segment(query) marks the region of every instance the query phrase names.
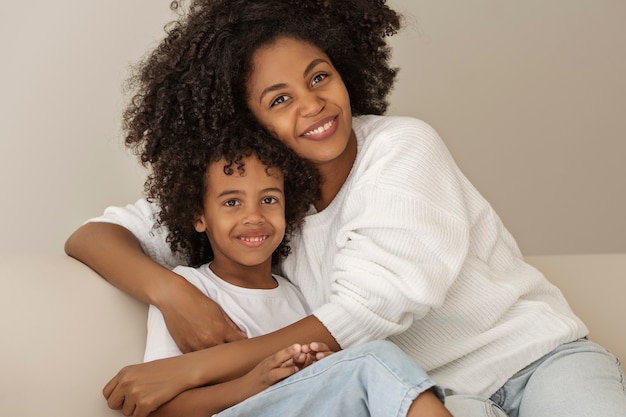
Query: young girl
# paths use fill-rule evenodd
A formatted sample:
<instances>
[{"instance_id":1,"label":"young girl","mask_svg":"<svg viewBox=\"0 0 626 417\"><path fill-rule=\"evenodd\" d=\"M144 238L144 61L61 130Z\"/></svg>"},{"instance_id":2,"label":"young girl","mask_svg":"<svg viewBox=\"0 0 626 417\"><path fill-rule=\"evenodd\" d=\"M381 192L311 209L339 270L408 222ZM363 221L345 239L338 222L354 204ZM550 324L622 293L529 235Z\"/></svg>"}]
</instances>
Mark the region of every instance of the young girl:
<instances>
[{"instance_id":1,"label":"young girl","mask_svg":"<svg viewBox=\"0 0 626 417\"><path fill-rule=\"evenodd\" d=\"M202 133L221 129L237 114L250 114L277 138L316 166L321 176L321 195L291 243L293 253L281 265L283 274L298 286L314 313L269 335L244 340L210 301L199 302L200 294L143 254L166 266L177 263L162 235L153 232L153 214L139 203L136 207L107 209L101 222L86 223L69 238L65 250L93 268L120 288L160 308L171 331L195 337L174 336L184 351L230 340L228 350L242 358L238 363L226 363L221 345L123 371L111 380L112 392L134 404L138 394L149 393L155 405L162 404L187 389L245 373L267 356L291 344L317 340L335 350L386 338L394 342L452 394L445 402L454 415L575 416L598 414L616 417L626 415L626 396L621 369L614 355L584 338L588 330L568 306L561 293L524 260L515 242L491 207L461 173L439 137L427 124L412 118L382 117L396 70L388 66L389 51L384 38L399 29L399 16L380 1L229 0L196 2L146 62L138 80L139 95L127 113L128 145L136 146L145 163L157 163L174 143L184 142L189 154L199 146L213 146L201 141ZM196 316L210 315L213 321L194 332Z\"/></svg>"},{"instance_id":2,"label":"young girl","mask_svg":"<svg viewBox=\"0 0 626 417\"><path fill-rule=\"evenodd\" d=\"M289 253L288 236L299 228L308 207L318 197L318 183L315 171L280 142L268 139L264 130L242 128L246 123L239 122L220 132L221 145L198 149L191 160L179 157L155 165L147 184L150 197L158 198L163 209L159 214L159 221L168 228L173 250L181 253L197 268L180 266L173 271L184 277L206 295L214 299L249 337L265 334L285 326L311 313L299 292L287 279L271 273L272 265ZM254 415L338 415L382 416L392 415L452 417L435 395L434 384L420 368L390 342L373 342L341 352L228 411L227 415L250 415L246 410L254 410ZM218 413L258 393L331 353L321 342L302 346L292 345L270 356L242 377L185 393L158 409L154 415L204 415ZM157 360L181 354L166 328L162 316L156 307L150 305L145 361ZM119 398L108 396L109 403L114 409L119 407ZM339 389L350 391L348 395L331 395ZM320 403L318 395L325 395L329 400ZM237 356L226 360L237 361Z\"/></svg>"}]
</instances>

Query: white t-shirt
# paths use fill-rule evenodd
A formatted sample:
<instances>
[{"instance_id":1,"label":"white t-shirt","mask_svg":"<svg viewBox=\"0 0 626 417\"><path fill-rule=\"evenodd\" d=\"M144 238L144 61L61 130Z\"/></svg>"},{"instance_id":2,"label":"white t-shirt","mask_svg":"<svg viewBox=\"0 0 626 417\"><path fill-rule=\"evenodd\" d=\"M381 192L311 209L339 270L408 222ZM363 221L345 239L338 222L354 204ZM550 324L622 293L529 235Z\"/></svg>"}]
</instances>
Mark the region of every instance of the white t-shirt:
<instances>
[{"instance_id":1,"label":"white t-shirt","mask_svg":"<svg viewBox=\"0 0 626 417\"><path fill-rule=\"evenodd\" d=\"M241 329L250 337L262 335L282 328L310 314L310 310L300 292L287 279L274 274L278 287L271 289L252 289L235 286L221 279L212 272L208 263L197 268L186 267L182 266L176 267L173 271L185 278L207 296L216 301L235 323ZM180 355L181 353L166 327L162 314L155 306L150 305L148 316L148 331L144 361L150 361Z\"/></svg>"}]
</instances>

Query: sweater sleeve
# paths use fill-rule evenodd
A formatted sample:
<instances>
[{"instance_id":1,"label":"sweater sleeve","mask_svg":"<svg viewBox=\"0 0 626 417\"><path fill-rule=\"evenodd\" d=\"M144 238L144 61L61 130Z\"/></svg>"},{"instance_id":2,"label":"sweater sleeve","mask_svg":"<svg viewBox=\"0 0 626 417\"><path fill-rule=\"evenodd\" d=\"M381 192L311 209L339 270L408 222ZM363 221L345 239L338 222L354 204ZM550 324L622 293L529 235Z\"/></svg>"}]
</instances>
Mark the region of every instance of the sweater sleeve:
<instances>
[{"instance_id":1,"label":"sweater sleeve","mask_svg":"<svg viewBox=\"0 0 626 417\"><path fill-rule=\"evenodd\" d=\"M169 245L166 240L168 233L166 226L161 226L157 227L157 217L160 207L156 202L149 201L146 199L140 199L133 204L129 204L125 206L111 206L106 208L102 216L90 219L86 222L103 222L115 224L123 227L130 231L138 240L145 254L158 263L170 269L176 266L184 263L182 258L172 252Z\"/></svg>"},{"instance_id":2,"label":"sweater sleeve","mask_svg":"<svg viewBox=\"0 0 626 417\"><path fill-rule=\"evenodd\" d=\"M433 130L421 121L400 119L406 122L381 128L373 144L366 144L365 166L356 166L358 175L344 201L341 224L336 240L339 249L334 259L329 302L313 312L329 329L343 348L400 333L433 310L441 307L448 291L462 267L469 245L469 223L463 190L464 180L444 145ZM371 156L371 161L367 162L367 155Z\"/></svg>"}]
</instances>

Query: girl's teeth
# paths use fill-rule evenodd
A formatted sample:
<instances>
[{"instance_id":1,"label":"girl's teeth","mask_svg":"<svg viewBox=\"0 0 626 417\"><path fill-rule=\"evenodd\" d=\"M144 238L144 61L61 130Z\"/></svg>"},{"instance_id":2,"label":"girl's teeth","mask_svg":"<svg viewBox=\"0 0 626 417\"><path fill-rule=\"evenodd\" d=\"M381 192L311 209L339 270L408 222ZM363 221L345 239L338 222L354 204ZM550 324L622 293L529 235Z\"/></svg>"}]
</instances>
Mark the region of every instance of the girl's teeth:
<instances>
[{"instance_id":1,"label":"girl's teeth","mask_svg":"<svg viewBox=\"0 0 626 417\"><path fill-rule=\"evenodd\" d=\"M266 237L246 237L242 238L242 240L250 242L258 242L262 241L266 239Z\"/></svg>"}]
</instances>

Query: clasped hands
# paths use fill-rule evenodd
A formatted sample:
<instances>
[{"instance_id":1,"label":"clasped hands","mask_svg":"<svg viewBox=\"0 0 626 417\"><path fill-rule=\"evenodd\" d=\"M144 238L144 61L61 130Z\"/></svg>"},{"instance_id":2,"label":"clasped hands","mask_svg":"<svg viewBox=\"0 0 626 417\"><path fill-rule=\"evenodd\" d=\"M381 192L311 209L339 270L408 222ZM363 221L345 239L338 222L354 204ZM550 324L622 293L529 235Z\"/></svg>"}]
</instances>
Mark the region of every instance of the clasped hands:
<instances>
[{"instance_id":1,"label":"clasped hands","mask_svg":"<svg viewBox=\"0 0 626 417\"><path fill-rule=\"evenodd\" d=\"M193 383L197 375L197 363L189 359L198 352L193 352L181 356L160 360L127 366L121 369L106 385L103 390L103 394L110 408L120 410L126 416L145 417L156 411L159 407L185 391L200 386ZM241 386L246 388L246 398L255 394L282 380L333 353L326 344L314 342L309 344L295 344L281 350L263 360L245 375L240 378Z\"/></svg>"}]
</instances>

